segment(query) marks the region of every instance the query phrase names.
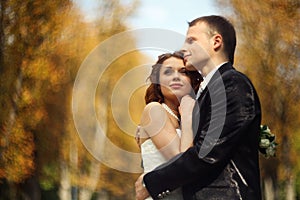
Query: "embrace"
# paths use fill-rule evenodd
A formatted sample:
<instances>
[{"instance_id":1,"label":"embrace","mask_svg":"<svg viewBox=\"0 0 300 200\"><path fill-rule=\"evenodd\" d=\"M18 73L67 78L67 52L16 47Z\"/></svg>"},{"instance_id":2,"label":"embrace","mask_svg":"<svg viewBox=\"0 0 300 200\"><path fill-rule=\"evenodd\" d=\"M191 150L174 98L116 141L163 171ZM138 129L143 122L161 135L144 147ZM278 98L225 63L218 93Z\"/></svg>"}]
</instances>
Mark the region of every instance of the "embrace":
<instances>
[{"instance_id":1,"label":"embrace","mask_svg":"<svg viewBox=\"0 0 300 200\"><path fill-rule=\"evenodd\" d=\"M161 55L153 66L150 78L151 83L146 92L145 98L146 104L138 128L136 137L141 150L144 172L137 180L135 186L137 200L150 199L159 199L214 200L261 200L260 177L258 155L258 141L261 119L261 111L259 99L252 83L244 74L235 70L233 66L236 43L236 36L234 28L228 20L220 16L205 16L190 21L185 41L181 50L173 53L168 53Z\"/></svg>"}]
</instances>

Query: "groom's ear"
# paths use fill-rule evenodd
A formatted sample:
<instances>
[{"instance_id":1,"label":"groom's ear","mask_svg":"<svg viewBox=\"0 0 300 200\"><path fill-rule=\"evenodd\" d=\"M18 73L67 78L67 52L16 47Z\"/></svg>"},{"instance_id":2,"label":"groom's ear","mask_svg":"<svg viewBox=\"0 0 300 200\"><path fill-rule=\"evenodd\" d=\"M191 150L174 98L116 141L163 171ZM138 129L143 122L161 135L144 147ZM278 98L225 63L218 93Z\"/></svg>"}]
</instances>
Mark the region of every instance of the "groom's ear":
<instances>
[{"instance_id":1,"label":"groom's ear","mask_svg":"<svg viewBox=\"0 0 300 200\"><path fill-rule=\"evenodd\" d=\"M223 43L223 39L221 35L219 34L215 34L212 39L213 39L213 47L215 51L221 50L219 49L222 47Z\"/></svg>"}]
</instances>

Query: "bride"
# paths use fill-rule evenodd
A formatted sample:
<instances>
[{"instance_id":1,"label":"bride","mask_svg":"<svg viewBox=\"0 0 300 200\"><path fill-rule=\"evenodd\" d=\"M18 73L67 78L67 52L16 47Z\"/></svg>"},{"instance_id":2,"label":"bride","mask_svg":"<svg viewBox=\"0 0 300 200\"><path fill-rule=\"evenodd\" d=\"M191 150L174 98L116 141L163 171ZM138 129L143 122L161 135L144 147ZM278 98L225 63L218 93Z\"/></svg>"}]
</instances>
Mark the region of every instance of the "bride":
<instances>
[{"instance_id":1,"label":"bride","mask_svg":"<svg viewBox=\"0 0 300 200\"><path fill-rule=\"evenodd\" d=\"M199 87L201 76L197 71L187 71L185 67L183 58L180 52L173 53L167 53L159 56L157 62L152 67L152 71L149 77L151 84L147 89L145 97L146 105L142 114L140 122L137 131L137 141L141 149L142 161L144 173L151 171L155 168L164 163L179 153L183 152L191 146L193 141L192 124L192 113L195 102L194 97ZM165 199L183 199L179 188L170 194L161 194L167 196ZM146 199L152 199L151 197Z\"/></svg>"}]
</instances>

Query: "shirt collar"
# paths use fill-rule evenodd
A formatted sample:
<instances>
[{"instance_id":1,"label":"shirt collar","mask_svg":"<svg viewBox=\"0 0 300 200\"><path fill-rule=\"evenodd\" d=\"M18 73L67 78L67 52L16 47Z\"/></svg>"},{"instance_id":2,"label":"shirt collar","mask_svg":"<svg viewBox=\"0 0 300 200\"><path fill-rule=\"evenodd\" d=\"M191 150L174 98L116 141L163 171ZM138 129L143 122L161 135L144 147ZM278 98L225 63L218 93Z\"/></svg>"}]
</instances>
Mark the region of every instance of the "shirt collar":
<instances>
[{"instance_id":1,"label":"shirt collar","mask_svg":"<svg viewBox=\"0 0 300 200\"><path fill-rule=\"evenodd\" d=\"M228 63L226 62L228 61L224 62L217 66L210 72L204 77L203 76L203 81L201 82L200 87L204 90L207 85L211 79L212 77L219 68L226 63Z\"/></svg>"}]
</instances>

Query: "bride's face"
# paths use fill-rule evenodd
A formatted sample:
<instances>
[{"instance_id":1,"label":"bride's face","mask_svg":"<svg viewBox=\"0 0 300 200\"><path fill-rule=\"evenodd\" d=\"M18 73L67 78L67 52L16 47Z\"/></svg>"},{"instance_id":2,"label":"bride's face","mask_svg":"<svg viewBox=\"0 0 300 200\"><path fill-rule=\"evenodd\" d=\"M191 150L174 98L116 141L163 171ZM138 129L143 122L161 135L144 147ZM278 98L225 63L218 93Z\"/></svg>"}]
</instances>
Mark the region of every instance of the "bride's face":
<instances>
[{"instance_id":1,"label":"bride's face","mask_svg":"<svg viewBox=\"0 0 300 200\"><path fill-rule=\"evenodd\" d=\"M166 99L171 98L173 99L174 97L178 99L179 100L185 95L189 94L192 90L190 78L187 76L186 71L183 60L180 59L175 57L170 57L162 63L162 66L160 70L160 74L159 79L162 93L165 98Z\"/></svg>"}]
</instances>

